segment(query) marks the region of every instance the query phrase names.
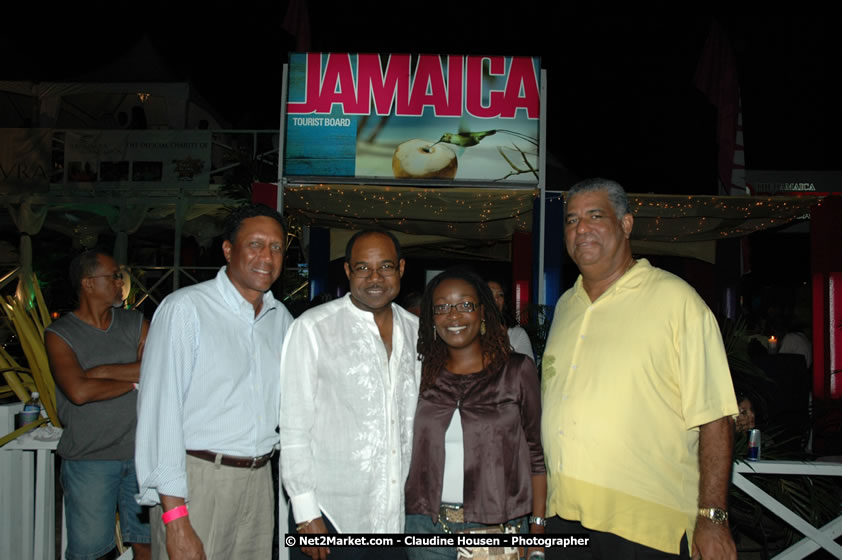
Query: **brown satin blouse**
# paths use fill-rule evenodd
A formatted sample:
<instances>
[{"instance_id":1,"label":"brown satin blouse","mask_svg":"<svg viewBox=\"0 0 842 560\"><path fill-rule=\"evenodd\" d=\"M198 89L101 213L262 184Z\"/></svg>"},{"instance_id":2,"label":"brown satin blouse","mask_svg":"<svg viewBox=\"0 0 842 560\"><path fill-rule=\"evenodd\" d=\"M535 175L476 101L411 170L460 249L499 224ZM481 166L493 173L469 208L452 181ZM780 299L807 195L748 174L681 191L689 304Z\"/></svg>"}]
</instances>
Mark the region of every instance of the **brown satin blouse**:
<instances>
[{"instance_id":1,"label":"brown satin blouse","mask_svg":"<svg viewBox=\"0 0 842 560\"><path fill-rule=\"evenodd\" d=\"M532 475L546 473L540 437L541 410L539 381L534 363L524 355L512 353L506 365L494 372L484 371L475 374L457 375L442 369L434 386L420 395L415 417L412 457L405 493L407 514L426 514L437 520L440 508L445 458L445 434L455 409L459 408L462 421L464 449L464 485L463 496L466 521L490 524L501 523L532 512Z\"/></svg>"}]
</instances>

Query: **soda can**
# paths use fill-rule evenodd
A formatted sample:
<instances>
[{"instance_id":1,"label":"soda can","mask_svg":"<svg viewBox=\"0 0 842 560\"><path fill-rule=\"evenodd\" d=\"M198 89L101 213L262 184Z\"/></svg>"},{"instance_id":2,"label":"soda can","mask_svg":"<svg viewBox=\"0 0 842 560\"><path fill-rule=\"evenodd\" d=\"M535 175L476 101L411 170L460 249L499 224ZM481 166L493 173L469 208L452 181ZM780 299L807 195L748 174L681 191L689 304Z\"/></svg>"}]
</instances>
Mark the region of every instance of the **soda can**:
<instances>
[{"instance_id":1,"label":"soda can","mask_svg":"<svg viewBox=\"0 0 842 560\"><path fill-rule=\"evenodd\" d=\"M761 435L760 430L756 429L749 430L748 453L748 460L759 460L761 457Z\"/></svg>"}]
</instances>

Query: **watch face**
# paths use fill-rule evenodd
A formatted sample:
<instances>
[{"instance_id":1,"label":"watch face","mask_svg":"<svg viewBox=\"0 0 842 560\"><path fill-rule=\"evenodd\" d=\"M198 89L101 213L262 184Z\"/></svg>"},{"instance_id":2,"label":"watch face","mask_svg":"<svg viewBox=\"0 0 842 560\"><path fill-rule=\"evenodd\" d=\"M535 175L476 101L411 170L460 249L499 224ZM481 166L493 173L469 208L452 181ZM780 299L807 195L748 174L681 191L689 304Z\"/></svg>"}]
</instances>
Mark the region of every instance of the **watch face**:
<instances>
[{"instance_id":1,"label":"watch face","mask_svg":"<svg viewBox=\"0 0 842 560\"><path fill-rule=\"evenodd\" d=\"M702 517L709 519L712 522L716 524L724 524L728 519L728 514L726 510L718 508L700 508L699 513Z\"/></svg>"},{"instance_id":2,"label":"watch face","mask_svg":"<svg viewBox=\"0 0 842 560\"><path fill-rule=\"evenodd\" d=\"M721 509L715 508L711 512L711 519L716 523L721 524L727 521L728 516L726 511Z\"/></svg>"}]
</instances>

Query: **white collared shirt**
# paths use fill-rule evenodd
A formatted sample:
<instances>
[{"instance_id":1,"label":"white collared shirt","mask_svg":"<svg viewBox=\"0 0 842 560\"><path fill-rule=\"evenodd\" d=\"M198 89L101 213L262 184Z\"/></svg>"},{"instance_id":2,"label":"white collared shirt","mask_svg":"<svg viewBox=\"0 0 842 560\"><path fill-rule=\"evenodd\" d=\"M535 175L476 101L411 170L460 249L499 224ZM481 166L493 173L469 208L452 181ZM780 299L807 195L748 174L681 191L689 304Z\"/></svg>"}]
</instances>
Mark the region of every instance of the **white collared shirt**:
<instances>
[{"instance_id":1,"label":"white collared shirt","mask_svg":"<svg viewBox=\"0 0 842 560\"><path fill-rule=\"evenodd\" d=\"M348 295L307 311L295 320L286 337L281 358L281 402L280 423L282 478L291 501L296 522L308 521L324 513L341 533L402 532L404 523L404 486L411 458L412 426L417 401L421 367L416 350L418 318L393 303L392 353L388 356L372 313L358 309Z\"/></svg>"},{"instance_id":2,"label":"white collared shirt","mask_svg":"<svg viewBox=\"0 0 842 560\"><path fill-rule=\"evenodd\" d=\"M255 457L269 453L278 443L277 433L279 398L278 366L283 338L293 319L285 307L268 292L264 294L262 307L256 318L251 303L247 302L231 283L223 266L215 279L178 290L165 298L154 315L147 338L140 373L135 461L140 489L138 500L143 506L159 503L159 494L187 497L185 450L206 450L241 457Z\"/></svg>"}]
</instances>

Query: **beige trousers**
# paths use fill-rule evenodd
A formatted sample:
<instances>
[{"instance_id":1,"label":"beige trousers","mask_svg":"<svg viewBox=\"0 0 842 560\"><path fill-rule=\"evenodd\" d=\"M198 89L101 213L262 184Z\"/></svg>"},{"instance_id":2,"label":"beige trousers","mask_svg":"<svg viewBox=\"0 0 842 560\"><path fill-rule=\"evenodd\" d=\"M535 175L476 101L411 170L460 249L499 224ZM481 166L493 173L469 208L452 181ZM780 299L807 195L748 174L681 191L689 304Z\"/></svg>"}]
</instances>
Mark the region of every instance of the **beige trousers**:
<instances>
[{"instance_id":1,"label":"beige trousers","mask_svg":"<svg viewBox=\"0 0 842 560\"><path fill-rule=\"evenodd\" d=\"M219 465L188 455L186 459L189 498L188 505L190 522L202 542L208 560L252 559L257 560L271 560L274 525L274 495L270 462L256 470ZM166 529L161 520L162 509L159 504L150 511L153 560L168 560L166 548Z\"/></svg>"}]
</instances>

